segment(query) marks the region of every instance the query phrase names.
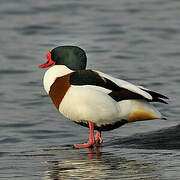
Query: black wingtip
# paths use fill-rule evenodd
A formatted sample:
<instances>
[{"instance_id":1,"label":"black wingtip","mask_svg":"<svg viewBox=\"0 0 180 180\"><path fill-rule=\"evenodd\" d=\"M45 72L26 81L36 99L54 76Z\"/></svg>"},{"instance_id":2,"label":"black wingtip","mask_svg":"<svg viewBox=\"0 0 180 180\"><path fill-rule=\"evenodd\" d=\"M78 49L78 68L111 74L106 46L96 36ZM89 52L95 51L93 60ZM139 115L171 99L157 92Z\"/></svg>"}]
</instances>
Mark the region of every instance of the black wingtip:
<instances>
[{"instance_id":1,"label":"black wingtip","mask_svg":"<svg viewBox=\"0 0 180 180\"><path fill-rule=\"evenodd\" d=\"M141 88L143 90L147 92L152 96L157 98L168 99L170 99L168 97L157 92L145 89Z\"/></svg>"},{"instance_id":2,"label":"black wingtip","mask_svg":"<svg viewBox=\"0 0 180 180\"><path fill-rule=\"evenodd\" d=\"M167 102L159 98L158 97L157 102L165 103L163 104L169 104Z\"/></svg>"},{"instance_id":3,"label":"black wingtip","mask_svg":"<svg viewBox=\"0 0 180 180\"><path fill-rule=\"evenodd\" d=\"M169 99L169 97L162 95L161 94L161 98L165 99Z\"/></svg>"},{"instance_id":4,"label":"black wingtip","mask_svg":"<svg viewBox=\"0 0 180 180\"><path fill-rule=\"evenodd\" d=\"M164 118L160 118L163 120L167 120L167 118L163 117Z\"/></svg>"},{"instance_id":5,"label":"black wingtip","mask_svg":"<svg viewBox=\"0 0 180 180\"><path fill-rule=\"evenodd\" d=\"M170 99L168 97L159 93L152 91L152 95L157 97L159 98L166 99Z\"/></svg>"}]
</instances>

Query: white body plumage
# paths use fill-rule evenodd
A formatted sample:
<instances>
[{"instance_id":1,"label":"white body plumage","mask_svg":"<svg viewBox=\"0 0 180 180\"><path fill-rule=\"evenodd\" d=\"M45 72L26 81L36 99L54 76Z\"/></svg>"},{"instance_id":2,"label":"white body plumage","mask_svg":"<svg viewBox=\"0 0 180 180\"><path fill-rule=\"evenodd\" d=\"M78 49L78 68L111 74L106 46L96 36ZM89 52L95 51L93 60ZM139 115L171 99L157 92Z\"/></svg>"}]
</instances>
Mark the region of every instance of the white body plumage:
<instances>
[{"instance_id":1,"label":"white body plumage","mask_svg":"<svg viewBox=\"0 0 180 180\"><path fill-rule=\"evenodd\" d=\"M93 122L99 127L103 125L113 124L123 119L127 120L128 122L132 122L140 120L157 119L162 117L159 111L147 101L142 99L137 99L123 100L118 102L109 96L110 90L103 87L96 86L90 85L82 85L80 86L70 85L69 89L68 89L59 105L58 109L64 116L73 121L78 122ZM57 78L62 77L73 72L75 72L63 65L55 65L47 70L44 76L44 87L47 93L49 94L51 87ZM114 78L106 74L96 71L100 76L107 78L112 81L119 86L138 94L146 98L147 99L152 100L152 96L138 87L128 82ZM61 89L59 89L60 94Z\"/></svg>"}]
</instances>

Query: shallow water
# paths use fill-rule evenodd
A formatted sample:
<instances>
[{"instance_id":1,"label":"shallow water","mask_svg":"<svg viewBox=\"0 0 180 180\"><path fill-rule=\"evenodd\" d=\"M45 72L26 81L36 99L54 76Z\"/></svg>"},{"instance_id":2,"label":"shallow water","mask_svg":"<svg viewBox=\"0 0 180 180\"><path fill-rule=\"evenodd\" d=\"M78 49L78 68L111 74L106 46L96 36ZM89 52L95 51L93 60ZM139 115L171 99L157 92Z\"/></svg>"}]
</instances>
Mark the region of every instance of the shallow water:
<instances>
[{"instance_id":1,"label":"shallow water","mask_svg":"<svg viewBox=\"0 0 180 180\"><path fill-rule=\"evenodd\" d=\"M0 72L0 81L1 85L0 92L0 179L47 179L125 179L129 180L140 179L150 180L155 179L170 180L180 179L180 135L179 118L180 96L179 86L180 80L180 54L179 50L180 44L180 4L178 0L154 0L146 1L114 0L110 1L102 0L80 0L76 1L20 0L2 0L0 8L0 57L1 61ZM103 147L92 149L72 149L73 143L83 142L87 140L88 130L73 123L62 116L58 113L43 89L42 84L43 70L36 67L45 61L45 53L56 46L66 44L77 45L86 50L88 57L88 68L96 69L115 76L160 92L170 97L168 105L156 104L157 108L167 117L167 121L160 120L132 123L110 132L103 133L104 141Z\"/></svg>"}]
</instances>

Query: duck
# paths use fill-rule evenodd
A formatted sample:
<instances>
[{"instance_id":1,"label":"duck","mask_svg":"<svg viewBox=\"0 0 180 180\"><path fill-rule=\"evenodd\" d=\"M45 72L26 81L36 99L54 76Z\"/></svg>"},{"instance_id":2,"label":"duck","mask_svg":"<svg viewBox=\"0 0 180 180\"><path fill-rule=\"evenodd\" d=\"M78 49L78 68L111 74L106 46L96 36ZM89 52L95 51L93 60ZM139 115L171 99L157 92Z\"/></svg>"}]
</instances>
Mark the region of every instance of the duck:
<instances>
[{"instance_id":1,"label":"duck","mask_svg":"<svg viewBox=\"0 0 180 180\"><path fill-rule=\"evenodd\" d=\"M138 86L124 80L119 79L99 71L90 69L86 69L87 63L87 57L85 51L81 48L77 46L67 45L59 46L46 53L47 61L38 67L41 68L48 68L44 75L43 82L44 88L59 112L68 119L78 124L89 128L89 139L87 143L74 144L74 148L89 148L101 145L103 141L101 133L103 131L109 131L120 127L126 124L141 121L159 119L165 119L157 109L151 103L156 102L167 104L166 100L169 98L166 96L141 86ZM93 132L96 131L96 134Z\"/></svg>"}]
</instances>

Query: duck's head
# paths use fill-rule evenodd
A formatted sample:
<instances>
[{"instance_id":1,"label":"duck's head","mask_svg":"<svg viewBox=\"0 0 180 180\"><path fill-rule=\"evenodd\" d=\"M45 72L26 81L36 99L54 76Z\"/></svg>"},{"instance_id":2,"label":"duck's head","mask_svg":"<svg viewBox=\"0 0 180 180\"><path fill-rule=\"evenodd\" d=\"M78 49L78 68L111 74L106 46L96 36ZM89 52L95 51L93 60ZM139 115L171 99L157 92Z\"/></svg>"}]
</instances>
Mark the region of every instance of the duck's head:
<instances>
[{"instance_id":1,"label":"duck's head","mask_svg":"<svg viewBox=\"0 0 180 180\"><path fill-rule=\"evenodd\" d=\"M82 70L86 68L87 59L86 54L83 49L80 48L76 46L60 46L58 47L57 47L52 50L47 52L46 56L48 60L45 64L40 65L39 68L46 68L55 65L64 65L71 69L72 70Z\"/></svg>"}]
</instances>

